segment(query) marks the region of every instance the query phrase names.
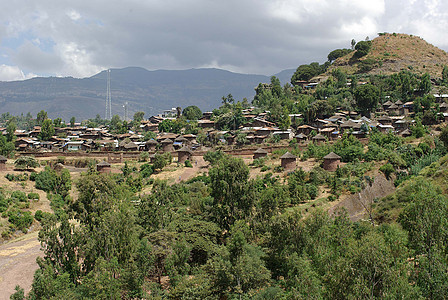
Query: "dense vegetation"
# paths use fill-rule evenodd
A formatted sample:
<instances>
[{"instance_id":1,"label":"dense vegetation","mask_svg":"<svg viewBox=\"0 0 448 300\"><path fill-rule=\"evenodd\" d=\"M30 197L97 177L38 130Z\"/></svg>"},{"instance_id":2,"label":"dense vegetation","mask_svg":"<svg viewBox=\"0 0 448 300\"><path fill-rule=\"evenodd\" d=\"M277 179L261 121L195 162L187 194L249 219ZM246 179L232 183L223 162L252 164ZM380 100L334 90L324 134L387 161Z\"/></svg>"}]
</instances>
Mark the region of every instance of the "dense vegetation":
<instances>
[{"instance_id":1,"label":"dense vegetation","mask_svg":"<svg viewBox=\"0 0 448 300\"><path fill-rule=\"evenodd\" d=\"M341 49L328 57L329 63L299 66L290 83L282 87L274 76L270 85L258 85L253 103L255 111L267 111L269 119L285 129L332 115L338 108L370 116L385 99L414 102L416 118L408 138L363 128L370 135L364 144L348 132L334 143L310 144L302 150L293 140L287 148L274 150L271 156L275 160L288 150L302 160L316 158L316 166L309 171L298 169L288 174L267 158L256 159L249 168L242 159L229 156L220 150L207 152L203 158L210 163L209 171L186 182L172 184L152 178L152 174L159 172L172 163L171 154L157 154L152 162L125 163L120 174L100 174L92 167L75 182L77 198L70 196L73 183L68 170L57 171L49 166L33 176L36 188L47 191L54 213L36 213L34 217L43 226L38 235L46 256L38 259L39 268L36 272L28 299L345 299L377 298L444 299L448 298L448 202L446 182L448 178L448 127L443 128L439 137L429 136L427 125L438 123L439 109L430 93L432 87L429 75L403 71L391 76L349 76L337 69L313 91L298 84L324 72L333 60L353 50ZM376 169L397 185L396 193L381 199L375 199L367 220L351 221L346 211L339 210L331 216L319 205L334 201L344 194L354 194L373 184ZM237 141L244 143L245 136L237 130L247 122L242 111L250 106L247 100L237 101L229 95L222 98L222 106L214 110L212 117L219 129L234 130ZM1 192L0 207L18 229L26 229L33 220L30 214L20 213L20 203L37 196L14 193L6 196ZM163 132L197 132L200 143L207 142L194 121L200 114L194 106L184 109L185 118L160 122L159 130ZM334 151L345 164L333 173L319 167L322 157ZM130 124L114 116L109 124L114 132L125 132L144 117L138 113ZM370 51L370 41L352 43L359 59ZM250 178L250 168L260 168L260 176ZM89 127L108 122L98 119L88 121ZM292 122L289 114L302 114L303 118ZM23 299L23 291L18 287L14 299ZM206 137L211 145L219 143L218 138ZM370 81L358 86L360 80Z\"/></svg>"}]
</instances>

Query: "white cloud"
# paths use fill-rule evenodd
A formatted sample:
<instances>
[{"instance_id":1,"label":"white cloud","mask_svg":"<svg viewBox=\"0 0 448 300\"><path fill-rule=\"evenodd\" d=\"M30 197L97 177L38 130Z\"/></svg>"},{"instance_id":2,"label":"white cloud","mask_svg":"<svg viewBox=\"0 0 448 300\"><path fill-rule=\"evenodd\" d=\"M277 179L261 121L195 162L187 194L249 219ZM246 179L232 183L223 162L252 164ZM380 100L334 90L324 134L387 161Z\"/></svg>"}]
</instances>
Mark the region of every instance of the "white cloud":
<instances>
[{"instance_id":1,"label":"white cloud","mask_svg":"<svg viewBox=\"0 0 448 300\"><path fill-rule=\"evenodd\" d=\"M368 36L372 39L379 31L404 32L419 35L437 46L448 47L448 38L446 30L448 26L448 2L439 0L275 0L237 0L217 1L201 0L179 1L148 0L112 1L100 0L96 1L78 0L74 2L46 0L24 0L19 7L15 1L6 2L0 11L0 43L1 51L8 54L0 63L16 65L21 69L36 73L50 73L55 75L80 77L92 75L102 69L110 67L140 66L150 69L181 69L204 66L217 66L249 73L273 74L285 68L295 68L300 64L315 61L323 62L329 52L336 48L349 47L351 39L361 40ZM19 46L4 38L16 38Z\"/></svg>"},{"instance_id":2,"label":"white cloud","mask_svg":"<svg viewBox=\"0 0 448 300\"><path fill-rule=\"evenodd\" d=\"M1 65L0 66L0 81L12 81L28 79L36 76L35 74L29 73L25 75L21 69L20 71L20 68L16 66L11 66L3 64Z\"/></svg>"}]
</instances>

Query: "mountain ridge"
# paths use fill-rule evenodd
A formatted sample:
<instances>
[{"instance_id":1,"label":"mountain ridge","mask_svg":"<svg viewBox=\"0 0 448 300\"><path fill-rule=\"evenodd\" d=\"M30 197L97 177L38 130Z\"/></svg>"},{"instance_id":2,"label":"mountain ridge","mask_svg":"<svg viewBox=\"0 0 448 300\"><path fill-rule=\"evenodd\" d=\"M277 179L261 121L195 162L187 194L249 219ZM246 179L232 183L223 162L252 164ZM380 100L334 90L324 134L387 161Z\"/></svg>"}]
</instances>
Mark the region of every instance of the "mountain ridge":
<instances>
[{"instance_id":1,"label":"mountain ridge","mask_svg":"<svg viewBox=\"0 0 448 300\"><path fill-rule=\"evenodd\" d=\"M144 111L147 115L159 113L164 109L180 106L196 105L203 110L210 110L218 106L221 102L221 97L230 94L237 100L242 100L245 96L250 101L255 94L254 89L260 82L270 82L270 76L251 74L243 74L215 68L204 68L181 70L159 70L151 71L141 67L126 67L111 70L112 114L123 115L123 104L128 102L129 116L138 111ZM0 113L9 112L14 115L30 112L35 116L40 110L46 110L50 118L60 117L66 121L74 115L78 120L93 118L98 114L103 117L105 109L106 87L106 69L92 76L84 78L62 77L36 77L22 81L0 82ZM278 73L282 82L288 82L294 70L290 69Z\"/></svg>"}]
</instances>

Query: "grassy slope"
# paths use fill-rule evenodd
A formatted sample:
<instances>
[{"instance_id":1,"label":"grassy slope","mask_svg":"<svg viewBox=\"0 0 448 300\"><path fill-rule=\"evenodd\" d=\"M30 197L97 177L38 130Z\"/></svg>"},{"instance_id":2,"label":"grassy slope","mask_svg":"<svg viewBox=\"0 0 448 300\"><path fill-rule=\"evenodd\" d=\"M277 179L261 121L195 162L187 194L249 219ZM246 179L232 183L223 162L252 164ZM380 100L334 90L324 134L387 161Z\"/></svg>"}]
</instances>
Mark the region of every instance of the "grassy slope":
<instances>
[{"instance_id":1,"label":"grassy slope","mask_svg":"<svg viewBox=\"0 0 448 300\"><path fill-rule=\"evenodd\" d=\"M441 78L441 73L444 65L448 65L448 53L428 43L421 38L416 36L404 34L385 34L372 40L372 45L370 53L359 60L373 59L377 62L377 66L366 74L381 74L388 75L399 72L402 70L408 70L412 69L412 72L424 74L423 73L427 72L433 77ZM358 66L359 62L353 59L353 52L343 57L338 58L322 77L328 76L332 70L339 68L350 74L356 74L358 70Z\"/></svg>"}]
</instances>

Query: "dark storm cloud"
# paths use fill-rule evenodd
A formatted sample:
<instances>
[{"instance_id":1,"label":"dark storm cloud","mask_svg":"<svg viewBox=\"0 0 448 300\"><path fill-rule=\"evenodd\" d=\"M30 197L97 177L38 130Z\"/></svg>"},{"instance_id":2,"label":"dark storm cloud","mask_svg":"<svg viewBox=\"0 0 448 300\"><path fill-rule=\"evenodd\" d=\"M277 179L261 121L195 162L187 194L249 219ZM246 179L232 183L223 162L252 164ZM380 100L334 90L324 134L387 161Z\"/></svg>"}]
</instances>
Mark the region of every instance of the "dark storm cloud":
<instances>
[{"instance_id":1,"label":"dark storm cloud","mask_svg":"<svg viewBox=\"0 0 448 300\"><path fill-rule=\"evenodd\" d=\"M301 0L242 0L214 1L206 0L176 1L169 0L161 1L136 0L126 1L74 1L26 0L20 5L8 3L0 14L4 26L1 48L9 52L9 65L17 66L22 70L38 74L51 72L57 75L88 76L108 67L140 66L149 69L179 69L203 67L219 67L246 73L272 74L286 68L295 68L300 64L315 61L323 62L330 51L336 48L349 47L351 39L361 40L367 36L374 37L377 32L415 30L412 34L428 35L432 43L444 45L446 39L437 40L437 35L446 35L443 25L437 24L434 18L440 15L441 8L446 9L446 5L439 1L403 1L323 0L319 1ZM20 46L9 45L5 37L14 36L19 38L26 34L26 38ZM50 46L45 49L39 40L51 41Z\"/></svg>"}]
</instances>

